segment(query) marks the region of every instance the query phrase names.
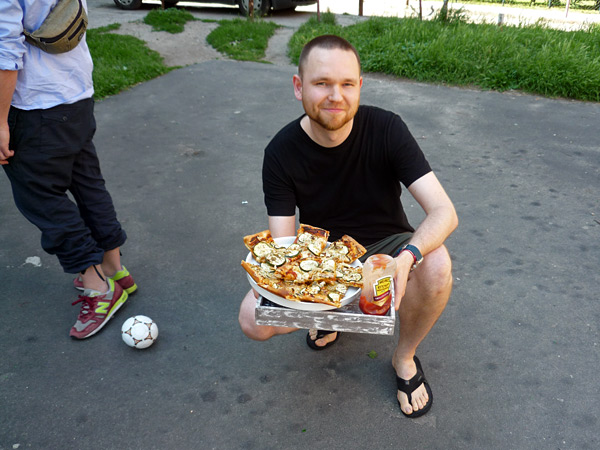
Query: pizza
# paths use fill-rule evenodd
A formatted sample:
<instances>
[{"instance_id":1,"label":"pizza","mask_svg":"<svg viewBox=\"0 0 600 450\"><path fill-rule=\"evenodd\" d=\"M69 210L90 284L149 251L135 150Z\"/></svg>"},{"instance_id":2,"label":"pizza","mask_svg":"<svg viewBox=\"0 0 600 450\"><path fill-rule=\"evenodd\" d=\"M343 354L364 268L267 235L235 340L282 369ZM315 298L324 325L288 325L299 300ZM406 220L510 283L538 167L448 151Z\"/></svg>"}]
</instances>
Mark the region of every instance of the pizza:
<instances>
[{"instance_id":1,"label":"pizza","mask_svg":"<svg viewBox=\"0 0 600 450\"><path fill-rule=\"evenodd\" d=\"M301 224L294 240L289 246L281 246L276 243L268 230L243 237L244 243L258 264L253 264L242 260L242 266L257 285L271 293L289 300L319 303L339 307L349 287L362 288L362 267L351 266L353 262L366 253L366 249L351 237L346 235L328 245L329 231L317 227Z\"/></svg>"}]
</instances>

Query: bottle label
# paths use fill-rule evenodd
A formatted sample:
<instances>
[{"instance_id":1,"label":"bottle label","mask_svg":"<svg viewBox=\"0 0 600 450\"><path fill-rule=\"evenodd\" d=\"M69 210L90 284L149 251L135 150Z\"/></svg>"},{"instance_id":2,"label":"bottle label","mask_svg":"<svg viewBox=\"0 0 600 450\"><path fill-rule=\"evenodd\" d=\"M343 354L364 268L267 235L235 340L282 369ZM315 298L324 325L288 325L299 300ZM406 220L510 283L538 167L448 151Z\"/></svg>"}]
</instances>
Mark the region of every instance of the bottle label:
<instances>
[{"instance_id":1,"label":"bottle label","mask_svg":"<svg viewBox=\"0 0 600 450\"><path fill-rule=\"evenodd\" d=\"M372 303L378 306L382 306L385 302L389 300L393 292L393 278L390 276L386 276L376 280L376 281L373 285L374 292L373 299Z\"/></svg>"}]
</instances>

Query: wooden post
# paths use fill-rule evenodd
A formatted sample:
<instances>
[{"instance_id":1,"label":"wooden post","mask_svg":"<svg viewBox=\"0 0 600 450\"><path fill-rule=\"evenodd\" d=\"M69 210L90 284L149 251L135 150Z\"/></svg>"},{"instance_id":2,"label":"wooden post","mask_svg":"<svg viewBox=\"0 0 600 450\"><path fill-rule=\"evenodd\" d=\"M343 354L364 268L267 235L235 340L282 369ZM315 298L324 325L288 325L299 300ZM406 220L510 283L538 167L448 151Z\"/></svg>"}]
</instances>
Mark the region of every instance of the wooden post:
<instances>
[{"instance_id":1,"label":"wooden post","mask_svg":"<svg viewBox=\"0 0 600 450\"><path fill-rule=\"evenodd\" d=\"M249 16L252 20L254 17L254 7L253 0L249 0L248 10L249 14Z\"/></svg>"},{"instance_id":2,"label":"wooden post","mask_svg":"<svg viewBox=\"0 0 600 450\"><path fill-rule=\"evenodd\" d=\"M320 2L321 1L317 0L317 19L319 23L320 21Z\"/></svg>"},{"instance_id":3,"label":"wooden post","mask_svg":"<svg viewBox=\"0 0 600 450\"><path fill-rule=\"evenodd\" d=\"M359 16L363 16L363 0L359 0Z\"/></svg>"}]
</instances>

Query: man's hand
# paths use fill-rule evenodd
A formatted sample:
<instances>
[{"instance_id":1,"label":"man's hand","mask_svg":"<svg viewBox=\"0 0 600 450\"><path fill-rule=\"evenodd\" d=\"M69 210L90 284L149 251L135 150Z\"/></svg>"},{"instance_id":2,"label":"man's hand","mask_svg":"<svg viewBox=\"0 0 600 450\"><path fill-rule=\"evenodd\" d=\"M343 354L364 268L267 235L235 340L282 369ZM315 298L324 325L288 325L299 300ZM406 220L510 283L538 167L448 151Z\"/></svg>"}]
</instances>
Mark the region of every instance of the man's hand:
<instances>
[{"instance_id":1,"label":"man's hand","mask_svg":"<svg viewBox=\"0 0 600 450\"><path fill-rule=\"evenodd\" d=\"M394 287L395 290L394 307L397 312L401 301L406 291L407 284L411 268L414 262L414 260L409 252L402 252L395 258L396 264L395 282Z\"/></svg>"},{"instance_id":2,"label":"man's hand","mask_svg":"<svg viewBox=\"0 0 600 450\"><path fill-rule=\"evenodd\" d=\"M9 123L5 122L0 124L0 165L4 165L8 163L7 159L14 155L14 151L9 149L9 144L10 134L8 124Z\"/></svg>"},{"instance_id":3,"label":"man's hand","mask_svg":"<svg viewBox=\"0 0 600 450\"><path fill-rule=\"evenodd\" d=\"M10 134L7 121L12 97L15 89L17 78L17 71L12 71L0 70L0 165L8 164L7 159L13 156L14 152L9 149L9 144Z\"/></svg>"}]
</instances>

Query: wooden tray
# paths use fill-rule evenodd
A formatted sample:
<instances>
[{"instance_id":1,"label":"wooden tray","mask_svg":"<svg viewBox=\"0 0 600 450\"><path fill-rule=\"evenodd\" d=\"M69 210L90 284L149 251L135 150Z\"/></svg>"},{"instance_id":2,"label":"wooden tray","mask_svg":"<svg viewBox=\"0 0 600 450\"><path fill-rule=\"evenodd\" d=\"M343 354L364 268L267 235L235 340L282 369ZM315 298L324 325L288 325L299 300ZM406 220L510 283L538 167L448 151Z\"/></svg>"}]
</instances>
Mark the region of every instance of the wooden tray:
<instances>
[{"instance_id":1,"label":"wooden tray","mask_svg":"<svg viewBox=\"0 0 600 450\"><path fill-rule=\"evenodd\" d=\"M257 299L255 311L255 319L257 324L262 325L292 327L304 329L315 328L321 330L328 330L359 333L389 335L393 335L396 318L393 306L385 316L379 316L363 314L358 305L358 300L338 309L323 311L303 311L280 306L267 300L261 296Z\"/></svg>"}]
</instances>

